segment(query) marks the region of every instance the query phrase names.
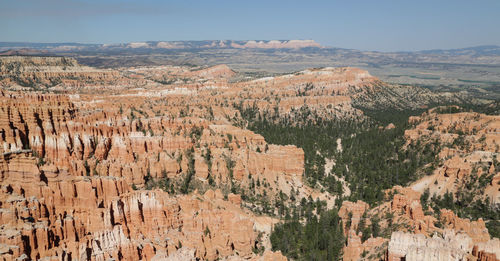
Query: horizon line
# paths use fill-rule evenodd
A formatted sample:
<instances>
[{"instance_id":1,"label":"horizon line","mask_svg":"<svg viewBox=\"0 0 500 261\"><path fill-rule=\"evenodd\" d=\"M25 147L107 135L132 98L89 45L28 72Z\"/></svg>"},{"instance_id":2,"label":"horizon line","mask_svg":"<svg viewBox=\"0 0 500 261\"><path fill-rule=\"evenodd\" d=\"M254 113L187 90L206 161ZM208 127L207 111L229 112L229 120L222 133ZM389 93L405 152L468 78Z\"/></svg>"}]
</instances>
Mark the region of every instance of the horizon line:
<instances>
[{"instance_id":1,"label":"horizon line","mask_svg":"<svg viewBox=\"0 0 500 261\"><path fill-rule=\"evenodd\" d=\"M245 40L237 39L206 39L204 40L154 40L136 41L122 42L108 43L86 42L72 41L50 42L22 41L0 41L0 44L58 44L56 45L65 44L88 45L100 45L102 46L107 45L111 46L116 45L120 45L134 43L144 43L167 42L185 42L226 41L246 42L251 41L257 41L255 42L263 41L267 42L274 41L312 41L321 45L317 47L312 46L310 47L292 48L295 49L314 48L335 49L341 49L354 50L366 52L394 53L411 52L439 51L461 50L464 49L484 47L489 47L500 48L500 44L482 44L457 48L438 48L430 49L408 50L381 51L377 50L359 49L345 47L340 47L328 45L324 45L320 43L313 39L243 39ZM248 48L251 49L264 49L262 48ZM268 48L271 49L282 49L280 48Z\"/></svg>"}]
</instances>

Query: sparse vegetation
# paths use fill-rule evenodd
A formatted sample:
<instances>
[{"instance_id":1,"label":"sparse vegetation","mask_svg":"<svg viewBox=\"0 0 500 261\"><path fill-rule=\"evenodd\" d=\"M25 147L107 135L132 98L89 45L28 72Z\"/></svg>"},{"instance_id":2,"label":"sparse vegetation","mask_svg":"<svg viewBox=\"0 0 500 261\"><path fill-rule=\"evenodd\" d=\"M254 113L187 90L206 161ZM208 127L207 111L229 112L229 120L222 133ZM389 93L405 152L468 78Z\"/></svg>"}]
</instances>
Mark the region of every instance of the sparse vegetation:
<instances>
[{"instance_id":1,"label":"sparse vegetation","mask_svg":"<svg viewBox=\"0 0 500 261\"><path fill-rule=\"evenodd\" d=\"M349 199L354 201L360 199L372 204L379 202L384 199L382 191L396 185L405 185L419 177L418 170L423 166L436 161L435 156L440 147L435 143L423 145L416 143L403 148L405 141L403 137L404 130L409 127L407 120L409 115L421 113L418 111L370 111L366 113L372 118L361 121L347 120L323 120L313 112L308 110L303 110L292 118L297 118L306 123L299 125L287 119L277 119L271 114L261 115L252 108L240 111L242 115L248 122L248 128L264 136L267 142L281 145L292 144L302 148L305 153L305 176L310 185L314 187L318 183L324 186L330 193L339 195L343 192L339 177L346 180L352 193ZM330 158L337 162L330 173L324 173L325 160ZM336 141L340 138L344 148L342 152L337 151ZM389 123L394 123L396 127L392 129L382 129L378 126L384 126ZM427 169L425 173L430 173L433 169Z\"/></svg>"}]
</instances>

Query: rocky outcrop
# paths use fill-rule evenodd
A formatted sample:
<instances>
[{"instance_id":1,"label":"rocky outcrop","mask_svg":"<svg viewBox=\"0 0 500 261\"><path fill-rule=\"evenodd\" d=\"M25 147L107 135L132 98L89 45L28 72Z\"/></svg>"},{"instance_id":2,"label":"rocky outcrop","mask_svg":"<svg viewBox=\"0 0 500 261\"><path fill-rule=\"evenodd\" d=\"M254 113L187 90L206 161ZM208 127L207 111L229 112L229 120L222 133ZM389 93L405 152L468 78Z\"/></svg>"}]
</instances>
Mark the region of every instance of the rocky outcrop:
<instances>
[{"instance_id":1,"label":"rocky outcrop","mask_svg":"<svg viewBox=\"0 0 500 261\"><path fill-rule=\"evenodd\" d=\"M491 239L483 220L471 221L467 219L460 218L450 210L442 209L437 219L433 214L433 210L429 209L425 215L420 202L420 193L407 187L396 186L386 192L388 196L392 196L391 200L375 207L371 208L363 201L353 202L344 201L340 209L339 214L343 221L347 242L343 250L344 254L343 260L352 260L380 258L381 253L385 253L385 260L474 260L482 255L483 261L499 252L495 248L499 242L497 238ZM387 240L380 237L375 238L371 237L362 243L363 230L358 227L362 218L365 226L371 226L372 217L376 217L380 230L397 229L392 235L388 247L386 244Z\"/></svg>"},{"instance_id":2,"label":"rocky outcrop","mask_svg":"<svg viewBox=\"0 0 500 261\"><path fill-rule=\"evenodd\" d=\"M87 115L85 109L78 110L67 96L56 95L18 94L3 92L0 98L0 130L3 134L0 138L2 153L16 153L23 150L32 150L41 165L53 166L54 172L65 173L75 176L108 176L124 178L127 182L142 186L149 176L155 179L168 178L180 179L189 169L190 156L194 162L193 169L200 180L206 183L209 177L217 184L229 184L231 179L247 189L252 181L267 181L270 195L280 190L289 194L292 188L297 189L302 186L302 180L304 156L303 151L293 146L283 146L267 145L262 136L228 125L215 125L199 118L192 118L189 125L184 119L172 119L168 117L160 117L137 120L124 118L110 112L94 113ZM199 140L195 138L194 134L199 135ZM132 115L137 111L129 110Z\"/></svg>"},{"instance_id":3,"label":"rocky outcrop","mask_svg":"<svg viewBox=\"0 0 500 261\"><path fill-rule=\"evenodd\" d=\"M103 177L76 177L68 175L44 175L35 164L35 159L28 154L17 153L6 164L8 174L2 182L0 197L2 203L0 243L3 247L2 258L7 259L18 257L24 254L33 259L51 258L68 260L75 259L89 260L120 259L152 259L159 250L168 255L184 247L194 250L194 257L211 260L236 254L243 257L253 257L252 251L258 234L254 229L254 217L239 208L240 198L230 194L228 202L220 191L208 191L203 195L195 194L184 196L174 196L162 191L132 191L123 178ZM21 173L16 167L24 161Z\"/></svg>"},{"instance_id":4,"label":"rocky outcrop","mask_svg":"<svg viewBox=\"0 0 500 261\"><path fill-rule=\"evenodd\" d=\"M473 240L466 234L462 233L458 233L453 230L444 230L442 235L435 234L431 237L427 237L421 234L413 234L401 232L394 232L389 243L388 250L386 257L387 261L414 260L499 260L500 256L498 252L499 246L498 239L487 243L490 248L486 251L483 243L481 249L473 244Z\"/></svg>"},{"instance_id":5,"label":"rocky outcrop","mask_svg":"<svg viewBox=\"0 0 500 261\"><path fill-rule=\"evenodd\" d=\"M457 138L462 138L464 142L455 142L455 148L467 152L472 152L477 150L494 152L498 150L497 146L500 141L499 135L500 125L500 116L494 115L488 115L470 112L446 113L450 109L443 107L439 107L420 116L416 116L410 117L410 123L415 124L415 128L411 129L405 131L405 135L410 142L419 139L423 136L428 136L442 143L453 143ZM445 113L440 113L442 111Z\"/></svg>"},{"instance_id":6,"label":"rocky outcrop","mask_svg":"<svg viewBox=\"0 0 500 261\"><path fill-rule=\"evenodd\" d=\"M387 241L387 239L380 237L375 238L371 237L364 242L362 242L361 238L361 234L357 234L352 228L347 236L347 243L343 250L343 261L354 261L359 260L366 257L370 259L381 258L381 254L380 250L382 250Z\"/></svg>"},{"instance_id":7,"label":"rocky outcrop","mask_svg":"<svg viewBox=\"0 0 500 261\"><path fill-rule=\"evenodd\" d=\"M497 181L500 177L500 172L495 164L500 158L500 131L500 117L495 115L488 115L470 112L446 113L451 110L460 110L456 107L444 107L431 110L418 117L411 117L409 121L416 126L404 132L409 144L417 142L424 144L434 144L439 147L439 157L442 163L432 174L414 183L411 187L416 190L422 192L427 188L432 195L441 195L466 191L474 194L474 200L485 200L487 196L490 202L496 204L500 202L500 186ZM480 179L491 180L490 182L476 182Z\"/></svg>"},{"instance_id":8,"label":"rocky outcrop","mask_svg":"<svg viewBox=\"0 0 500 261\"><path fill-rule=\"evenodd\" d=\"M470 237L474 243L487 242L490 238L488 231L486 228L484 221L480 218L476 221L471 221L468 219L463 219L456 216L451 210L443 209L440 217L445 227L453 229L457 231L462 231L466 233Z\"/></svg>"},{"instance_id":9,"label":"rocky outcrop","mask_svg":"<svg viewBox=\"0 0 500 261\"><path fill-rule=\"evenodd\" d=\"M234 76L235 76L236 73L226 65L222 64L222 65L213 66L211 67L195 71L192 71L191 74L193 76L205 78L209 79L212 78L222 78L229 79Z\"/></svg>"},{"instance_id":10,"label":"rocky outcrop","mask_svg":"<svg viewBox=\"0 0 500 261\"><path fill-rule=\"evenodd\" d=\"M339 211L339 217L341 217L344 227L343 229L345 234L348 235L349 231L358 229L358 225L364 213L369 209L369 205L365 202L358 200L360 201L354 202L346 201L342 202L342 205Z\"/></svg>"},{"instance_id":11,"label":"rocky outcrop","mask_svg":"<svg viewBox=\"0 0 500 261\"><path fill-rule=\"evenodd\" d=\"M415 191L410 188L404 188L399 186L395 186L390 192L394 193L392 200L389 205L391 207L387 209L389 209L391 213L395 214L399 220L403 220L404 223L410 226L411 231L415 233L421 233L425 234L432 233L436 228L434 224L437 220L434 216L424 214L424 211L420 202L420 193Z\"/></svg>"},{"instance_id":12,"label":"rocky outcrop","mask_svg":"<svg viewBox=\"0 0 500 261\"><path fill-rule=\"evenodd\" d=\"M58 86L59 88L80 88L86 86L103 86L107 84L116 84L120 77L118 71L106 70L100 70L89 67L81 66L73 58L59 57L14 56L0 57L0 86L7 87L12 83L16 83L22 86L33 88Z\"/></svg>"},{"instance_id":13,"label":"rocky outcrop","mask_svg":"<svg viewBox=\"0 0 500 261\"><path fill-rule=\"evenodd\" d=\"M388 261L413 260L467 260L469 256L468 250L471 249L472 245L470 238L463 234L455 234L454 231L450 230L445 233L443 238L436 235L430 239L421 234L412 234L400 232L395 232L392 234L388 249Z\"/></svg>"},{"instance_id":14,"label":"rocky outcrop","mask_svg":"<svg viewBox=\"0 0 500 261\"><path fill-rule=\"evenodd\" d=\"M270 229L257 230L271 225L255 224L257 218L241 209L242 200L239 194L227 194L227 201L220 190L209 190L203 195L195 192L185 196L176 196L160 190L134 191L131 187L147 188L153 182L170 179L177 190L187 173L194 171L193 184L205 190L210 186L223 188L237 183L243 191L250 188L250 181L257 180L267 184L256 189L270 196L280 192L288 193L303 186L302 181L304 155L301 149L291 146L267 145L262 136L232 126L211 124L200 118L177 118L160 117L137 119L120 117L116 109L95 108L90 114L85 104L74 104L68 96L2 92L0 99L1 160L0 169L1 190L0 239L2 258L9 259L26 256L32 259L62 259L103 260L111 258L122 260L151 259L158 255L175 256L179 249L188 249L194 258L211 260L233 256L248 258L284 258L276 252L257 257L253 252L259 232L269 233ZM215 183L209 186L209 176ZM138 110L129 109L131 115Z\"/></svg>"}]
</instances>

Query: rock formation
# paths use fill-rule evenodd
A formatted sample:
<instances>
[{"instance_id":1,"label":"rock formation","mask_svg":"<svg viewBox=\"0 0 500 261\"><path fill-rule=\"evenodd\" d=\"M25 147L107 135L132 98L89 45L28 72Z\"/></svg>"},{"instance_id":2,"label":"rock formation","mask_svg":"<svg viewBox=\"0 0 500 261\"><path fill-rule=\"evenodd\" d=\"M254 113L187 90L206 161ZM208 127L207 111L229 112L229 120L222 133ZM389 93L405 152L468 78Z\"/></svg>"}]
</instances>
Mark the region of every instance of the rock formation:
<instances>
[{"instance_id":1,"label":"rock formation","mask_svg":"<svg viewBox=\"0 0 500 261\"><path fill-rule=\"evenodd\" d=\"M448 192L453 193L466 190L481 191L481 193L476 193L474 200L487 198L494 204L500 203L500 185L498 181L500 177L500 172L494 163L500 160L500 116L488 115L468 112L452 113L446 113L450 108L441 108L445 113L435 113L439 108L426 113L419 117L411 117L410 121L416 126L404 132L409 142L435 143L440 146L439 156L443 163L430 175L414 183L411 188L421 192L428 188L431 194L442 195ZM485 184L477 183L478 179L491 180Z\"/></svg>"},{"instance_id":2,"label":"rock formation","mask_svg":"<svg viewBox=\"0 0 500 261\"><path fill-rule=\"evenodd\" d=\"M442 209L439 220L432 215L424 214L420 201L420 193L408 188L397 186L387 193L392 195L392 200L370 209L366 203L359 201L355 203L344 201L339 213L344 225L347 238L347 243L344 249L344 260L359 260L364 252L364 257L379 258L384 251L386 260L475 260L470 257L489 256L497 255L496 260L500 257L496 248L499 241L495 238L491 238L482 219L476 221L460 218L450 210ZM361 241L362 232L358 228L361 219L364 219L365 225L369 226L373 216L383 217L380 223L382 231L389 231L395 227L400 231L392 233L387 251L383 244L388 241L382 237L370 238L364 242ZM437 222L441 223L442 227L435 226Z\"/></svg>"},{"instance_id":3,"label":"rock formation","mask_svg":"<svg viewBox=\"0 0 500 261\"><path fill-rule=\"evenodd\" d=\"M328 200L327 207L333 207L336 199L327 192L307 186L304 180L304 150L291 145L281 146L267 143L264 137L245 128L245 112L267 120L289 120L299 125L303 119L365 119L361 107L387 106L402 96L413 97L398 103L401 108L415 108L440 99L423 90L387 85L363 70L352 68L331 68L311 69L281 76L242 80L240 75L224 65L199 68L168 66L125 68L107 70L81 66L74 59L61 57L31 57L5 56L0 58L0 132L0 259L114 260L197 260L287 260L281 253L270 251L269 233L278 219L254 214L263 212L264 206L277 203L276 199L296 197ZM493 163L498 157L498 117L469 113L445 116L431 112L410 120L416 126L406 132L407 143L434 136L442 144L459 139L458 133L450 133L450 128L464 133L471 146L444 147L440 154L444 164L431 175L406 188L396 187L387 191L387 201L379 206L370 206L366 203L344 201L339 212L347 239L343 259L382 258L384 254L391 260L437 256L459 258L472 256L486 261L498 257L498 239L491 239L482 220L471 221L457 217L452 211L442 210L439 219L422 207L419 196L427 187L435 194L442 194L445 188L453 192L465 184L453 180L465 180L474 173L492 176L484 191L494 202L498 202L498 172ZM396 224L401 233L395 232L389 243L389 235L367 238L359 228L360 221L370 226L371 217L392 216L381 221L381 228L389 230ZM249 42L233 48L301 48L315 43L290 41L286 42ZM133 43L130 48L144 48L151 43ZM267 214L276 216L279 211L273 208ZM438 188L433 188L434 180L438 180ZM158 43L157 48L171 48ZM286 204L299 204L290 199ZM435 226L439 220L444 228ZM64 94L44 93L58 91Z\"/></svg>"},{"instance_id":4,"label":"rock formation","mask_svg":"<svg viewBox=\"0 0 500 261\"><path fill-rule=\"evenodd\" d=\"M119 78L119 73L111 70L98 70L90 67L80 66L74 58L58 57L15 56L0 57L0 86L8 87L13 83L26 87L37 88L43 88L47 86L53 87L58 85L58 89L73 88L78 88L92 86L97 86L102 87L107 84L114 84Z\"/></svg>"},{"instance_id":5,"label":"rock formation","mask_svg":"<svg viewBox=\"0 0 500 261\"><path fill-rule=\"evenodd\" d=\"M500 241L497 239L493 240L474 246L473 240L466 234L458 232L454 230L444 230L442 235L435 234L430 238L420 234L413 234L401 232L394 232L391 237L388 248L388 253L386 257L387 261L414 260L499 260L500 256ZM484 249L488 249L489 252L485 252Z\"/></svg>"}]
</instances>

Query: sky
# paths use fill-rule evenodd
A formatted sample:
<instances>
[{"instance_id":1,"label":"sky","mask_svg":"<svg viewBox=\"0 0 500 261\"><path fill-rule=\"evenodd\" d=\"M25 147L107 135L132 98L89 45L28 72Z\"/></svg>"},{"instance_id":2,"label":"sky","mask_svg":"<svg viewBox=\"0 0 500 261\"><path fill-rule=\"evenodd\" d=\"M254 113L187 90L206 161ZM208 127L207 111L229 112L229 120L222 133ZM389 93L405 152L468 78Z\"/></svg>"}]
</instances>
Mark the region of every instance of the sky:
<instances>
[{"instance_id":1,"label":"sky","mask_svg":"<svg viewBox=\"0 0 500 261\"><path fill-rule=\"evenodd\" d=\"M500 0L422 0L418 1L400 0L371 0L337 1L301 0L268 1L256 0L247 1L197 0L163 1L155 0L0 0L0 42L44 42L121 43L143 41L212 40L259 40L312 39L325 46L378 51L409 51L435 49L449 49L485 45L500 45Z\"/></svg>"}]
</instances>

